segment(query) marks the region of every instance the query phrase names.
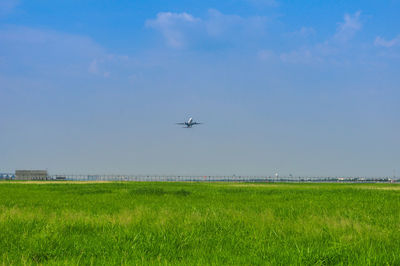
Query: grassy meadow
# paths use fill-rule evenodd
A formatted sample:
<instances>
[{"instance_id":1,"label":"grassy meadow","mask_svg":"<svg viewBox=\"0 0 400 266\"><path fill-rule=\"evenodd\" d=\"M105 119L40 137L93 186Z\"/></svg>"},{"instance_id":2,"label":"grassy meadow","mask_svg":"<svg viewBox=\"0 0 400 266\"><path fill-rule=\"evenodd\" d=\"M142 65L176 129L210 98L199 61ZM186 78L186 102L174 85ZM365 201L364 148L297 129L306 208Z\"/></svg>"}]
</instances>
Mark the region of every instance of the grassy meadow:
<instances>
[{"instance_id":1,"label":"grassy meadow","mask_svg":"<svg viewBox=\"0 0 400 266\"><path fill-rule=\"evenodd\" d=\"M95 265L124 264L169 264L202 265L206 264L287 265L335 265L339 264L372 265L400 265L400 186L393 184L279 184L213 183L124 182L94 183L40 182L36 183L14 182L0 182L0 264L6 265L35 264L91 264Z\"/></svg>"}]
</instances>

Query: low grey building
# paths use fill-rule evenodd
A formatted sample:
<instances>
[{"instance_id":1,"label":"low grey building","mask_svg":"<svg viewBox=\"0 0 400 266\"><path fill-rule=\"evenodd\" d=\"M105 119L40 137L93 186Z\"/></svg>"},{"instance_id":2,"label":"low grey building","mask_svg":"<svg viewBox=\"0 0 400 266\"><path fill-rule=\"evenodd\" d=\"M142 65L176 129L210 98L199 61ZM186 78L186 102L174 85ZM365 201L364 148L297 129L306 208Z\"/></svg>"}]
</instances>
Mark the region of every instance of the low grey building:
<instances>
[{"instance_id":1,"label":"low grey building","mask_svg":"<svg viewBox=\"0 0 400 266\"><path fill-rule=\"evenodd\" d=\"M48 178L48 174L47 170L16 170L15 173L15 180L47 180Z\"/></svg>"}]
</instances>

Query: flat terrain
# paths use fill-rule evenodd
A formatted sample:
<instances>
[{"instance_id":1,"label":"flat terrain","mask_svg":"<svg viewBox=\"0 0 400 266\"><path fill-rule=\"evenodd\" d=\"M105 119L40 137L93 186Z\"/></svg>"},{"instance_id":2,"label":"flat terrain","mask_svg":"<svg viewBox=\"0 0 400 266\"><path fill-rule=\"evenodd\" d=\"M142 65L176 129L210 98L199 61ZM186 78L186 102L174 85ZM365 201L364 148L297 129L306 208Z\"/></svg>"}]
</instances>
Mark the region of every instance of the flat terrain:
<instances>
[{"instance_id":1,"label":"flat terrain","mask_svg":"<svg viewBox=\"0 0 400 266\"><path fill-rule=\"evenodd\" d=\"M0 182L0 264L91 264L95 265L124 264L250 264L295 265L304 264L328 265L335 264L378 265L400 265L400 186L393 184L279 184L213 183L170 183L120 182L96 183Z\"/></svg>"}]
</instances>

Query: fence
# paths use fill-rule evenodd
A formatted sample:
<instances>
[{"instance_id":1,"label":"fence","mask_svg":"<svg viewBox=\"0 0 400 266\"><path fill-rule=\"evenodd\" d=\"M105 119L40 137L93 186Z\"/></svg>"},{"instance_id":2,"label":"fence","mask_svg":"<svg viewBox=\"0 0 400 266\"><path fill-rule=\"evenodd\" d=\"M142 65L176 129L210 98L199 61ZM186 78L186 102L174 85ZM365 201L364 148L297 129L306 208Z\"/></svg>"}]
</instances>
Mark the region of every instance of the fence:
<instances>
[{"instance_id":1,"label":"fence","mask_svg":"<svg viewBox=\"0 0 400 266\"><path fill-rule=\"evenodd\" d=\"M110 175L76 174L51 174L45 179L49 180L70 181L136 181L140 182L149 181L154 182L158 181L165 182L169 181L174 182L346 182L363 183L384 182L388 182L392 183L396 182L400 182L400 179L395 177L308 177L280 176L279 177L273 176L218 176L214 175L198 176L172 175ZM0 179L15 180L15 175L11 173L0 173Z\"/></svg>"}]
</instances>

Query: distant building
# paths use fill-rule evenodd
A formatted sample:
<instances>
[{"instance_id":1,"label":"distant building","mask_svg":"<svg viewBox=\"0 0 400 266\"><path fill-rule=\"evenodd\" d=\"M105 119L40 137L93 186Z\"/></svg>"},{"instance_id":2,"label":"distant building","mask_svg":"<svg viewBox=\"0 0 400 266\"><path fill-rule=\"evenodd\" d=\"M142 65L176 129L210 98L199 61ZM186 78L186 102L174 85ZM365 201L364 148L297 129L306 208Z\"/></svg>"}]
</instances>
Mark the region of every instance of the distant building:
<instances>
[{"instance_id":1,"label":"distant building","mask_svg":"<svg viewBox=\"0 0 400 266\"><path fill-rule=\"evenodd\" d=\"M46 180L48 179L48 175L47 170L16 170L15 173L15 180Z\"/></svg>"}]
</instances>

